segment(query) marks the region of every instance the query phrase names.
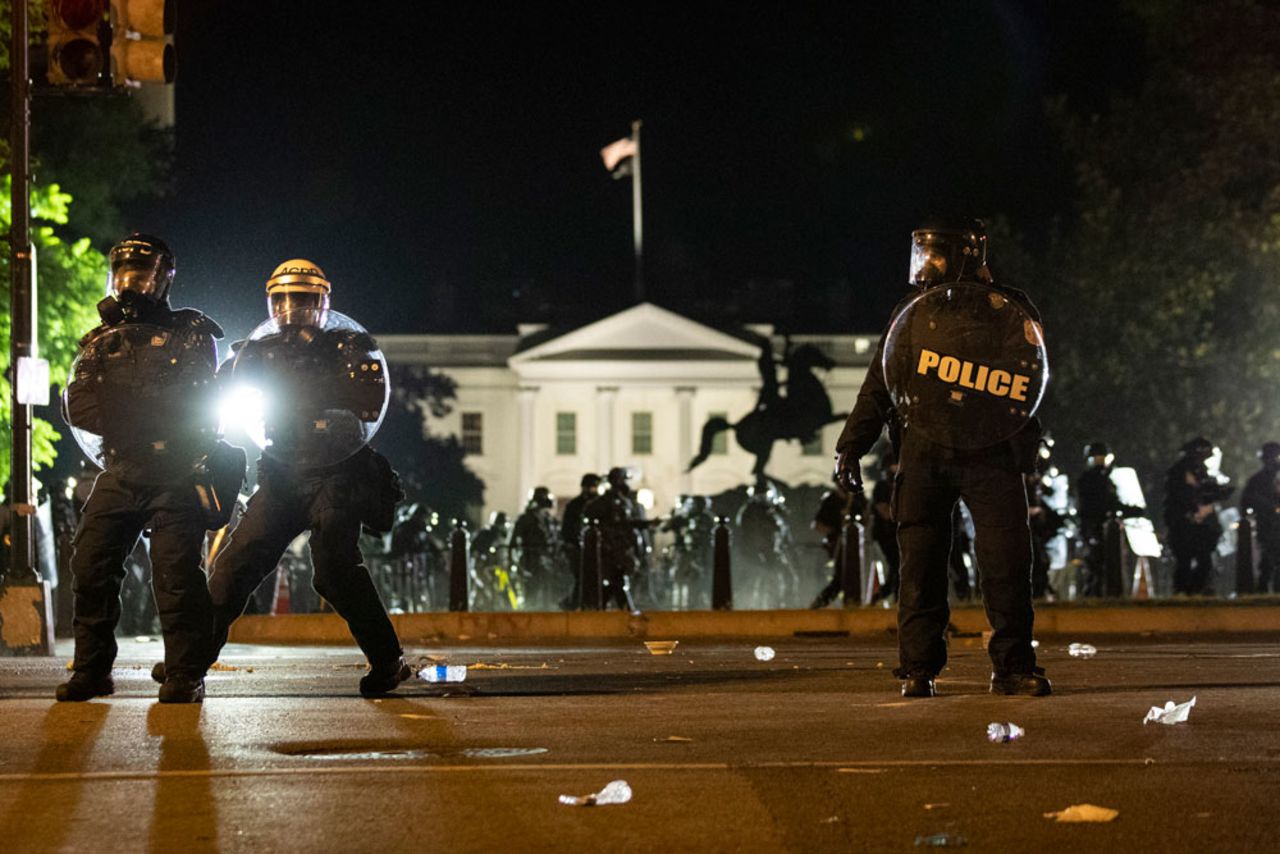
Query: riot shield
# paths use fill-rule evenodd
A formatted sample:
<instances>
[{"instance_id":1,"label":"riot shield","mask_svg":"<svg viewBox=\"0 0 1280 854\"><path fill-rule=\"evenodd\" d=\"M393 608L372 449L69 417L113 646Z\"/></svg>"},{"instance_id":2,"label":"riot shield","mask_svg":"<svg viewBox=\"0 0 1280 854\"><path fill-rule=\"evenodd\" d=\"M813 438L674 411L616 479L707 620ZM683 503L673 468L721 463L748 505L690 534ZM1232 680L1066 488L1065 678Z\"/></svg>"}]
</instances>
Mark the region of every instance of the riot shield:
<instances>
[{"instance_id":1,"label":"riot shield","mask_svg":"<svg viewBox=\"0 0 1280 854\"><path fill-rule=\"evenodd\" d=\"M108 457L118 454L150 458L168 457L176 461L187 461L208 452L217 438L217 409L213 388L217 363L217 344L207 334L146 324L131 323L103 328L83 344L73 363L63 395L64 411L74 438L89 460L104 468Z\"/></svg>"},{"instance_id":2,"label":"riot shield","mask_svg":"<svg viewBox=\"0 0 1280 854\"><path fill-rule=\"evenodd\" d=\"M884 343L883 366L886 383L896 409L906 425L939 445L959 449L977 449L992 446L1015 435L1038 410L1049 376L1042 329L1023 308L997 289L976 282L929 288L910 301L892 321Z\"/></svg>"},{"instance_id":3,"label":"riot shield","mask_svg":"<svg viewBox=\"0 0 1280 854\"><path fill-rule=\"evenodd\" d=\"M351 457L370 441L383 422L389 398L386 361L372 336L354 320L338 312L328 311L321 326L293 324L289 315L269 319L256 328L224 370L228 374L223 401L224 427L239 425L268 456L291 466L308 469L332 465Z\"/></svg>"}]
</instances>

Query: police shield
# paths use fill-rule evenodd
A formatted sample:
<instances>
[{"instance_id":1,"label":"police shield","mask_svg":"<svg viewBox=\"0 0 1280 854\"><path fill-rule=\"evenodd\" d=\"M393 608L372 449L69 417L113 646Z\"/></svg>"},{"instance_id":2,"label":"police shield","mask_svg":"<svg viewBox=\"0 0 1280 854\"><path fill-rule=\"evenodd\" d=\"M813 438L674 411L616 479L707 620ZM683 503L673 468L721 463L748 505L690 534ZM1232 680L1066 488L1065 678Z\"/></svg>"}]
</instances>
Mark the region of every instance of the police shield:
<instances>
[{"instance_id":1,"label":"police shield","mask_svg":"<svg viewBox=\"0 0 1280 854\"><path fill-rule=\"evenodd\" d=\"M1015 435L1038 410L1049 376L1042 329L1023 307L996 289L976 282L930 288L911 300L892 322L884 342L883 367L887 388L904 423L937 444L956 449L976 449L992 446Z\"/></svg>"},{"instance_id":2,"label":"police shield","mask_svg":"<svg viewBox=\"0 0 1280 854\"><path fill-rule=\"evenodd\" d=\"M386 361L375 340L359 323L342 314L328 309L320 326L313 325L314 318L284 314L261 323L238 349L228 368L223 401L224 429L241 429L270 457L288 465L304 469L324 467L350 458L370 441L382 423L390 396Z\"/></svg>"},{"instance_id":3,"label":"police shield","mask_svg":"<svg viewBox=\"0 0 1280 854\"><path fill-rule=\"evenodd\" d=\"M212 391L217 363L217 344L207 335L190 330L131 323L103 328L83 343L72 365L63 397L64 411L75 440L87 457L101 468L113 456L173 461L179 467L201 457L211 449L217 437L217 412Z\"/></svg>"}]
</instances>

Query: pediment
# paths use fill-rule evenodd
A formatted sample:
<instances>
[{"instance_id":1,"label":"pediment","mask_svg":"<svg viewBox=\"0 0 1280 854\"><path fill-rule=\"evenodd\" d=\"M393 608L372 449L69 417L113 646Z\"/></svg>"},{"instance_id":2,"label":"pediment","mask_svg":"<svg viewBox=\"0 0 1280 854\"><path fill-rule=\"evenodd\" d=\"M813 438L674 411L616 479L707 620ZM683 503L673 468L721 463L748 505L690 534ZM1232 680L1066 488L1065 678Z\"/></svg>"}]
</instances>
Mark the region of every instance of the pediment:
<instances>
[{"instance_id":1,"label":"pediment","mask_svg":"<svg viewBox=\"0 0 1280 854\"><path fill-rule=\"evenodd\" d=\"M626 310L540 343L513 356L508 362L512 367L533 362L552 361L753 361L759 357L759 346L650 303L643 303Z\"/></svg>"}]
</instances>

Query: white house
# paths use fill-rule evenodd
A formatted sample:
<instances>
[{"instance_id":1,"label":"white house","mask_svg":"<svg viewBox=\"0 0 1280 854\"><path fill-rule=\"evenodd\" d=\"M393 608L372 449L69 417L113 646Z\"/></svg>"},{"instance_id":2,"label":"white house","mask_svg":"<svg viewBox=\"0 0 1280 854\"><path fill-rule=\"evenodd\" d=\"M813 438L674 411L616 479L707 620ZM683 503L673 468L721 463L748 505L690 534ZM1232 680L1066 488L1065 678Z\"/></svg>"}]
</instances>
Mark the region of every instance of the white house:
<instances>
[{"instance_id":1,"label":"white house","mask_svg":"<svg viewBox=\"0 0 1280 854\"><path fill-rule=\"evenodd\" d=\"M521 325L514 335L387 335L378 337L389 363L426 365L455 379L458 393L451 415L427 422L432 433L458 435L469 452L469 466L486 483L485 510L519 511L533 487L544 484L563 501L577 494L580 475L626 465L637 472L636 487L652 493L654 506L665 512L681 493L714 494L750 481L754 458L735 444L731 433L721 433L709 459L691 473L684 470L699 448L703 424L717 414L735 422L754 409L762 382L756 364L761 351L746 332L769 336L780 354L784 340L769 326L750 326L740 335L715 329L647 302L576 329L561 332L542 325ZM851 407L875 348L876 335L792 335L792 344L814 343L837 363L822 379L838 413ZM828 424L819 441L803 447L794 442L777 444L767 471L785 482L821 484L829 481L834 445L842 424Z\"/></svg>"}]
</instances>

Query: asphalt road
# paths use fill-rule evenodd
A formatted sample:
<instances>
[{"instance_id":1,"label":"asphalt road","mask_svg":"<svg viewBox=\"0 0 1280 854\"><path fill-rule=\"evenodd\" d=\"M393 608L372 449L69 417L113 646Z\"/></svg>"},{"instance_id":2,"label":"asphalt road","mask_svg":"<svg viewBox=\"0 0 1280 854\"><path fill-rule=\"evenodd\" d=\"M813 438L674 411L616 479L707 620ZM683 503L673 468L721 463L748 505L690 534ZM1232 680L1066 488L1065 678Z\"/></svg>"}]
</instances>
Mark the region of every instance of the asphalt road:
<instances>
[{"instance_id":1,"label":"asphalt road","mask_svg":"<svg viewBox=\"0 0 1280 854\"><path fill-rule=\"evenodd\" d=\"M462 686L410 685L398 699L362 700L355 691L362 661L354 649L230 647L203 706L160 706L146 672L160 651L157 643L123 642L113 699L58 705L50 698L67 659L0 659L0 851L68 851L908 851L922 835L952 834L976 851L1266 851L1280 848L1280 643L1056 638L1043 640L1040 652L1057 694L1043 699L993 697L986 693L987 666L978 639L956 639L938 699L905 701L896 694L891 644L840 639L798 639L774 644L776 659L759 663L749 642L682 643L672 656L650 656L639 642L565 647L456 647L410 651L497 669L473 669ZM623 806L560 806L558 795L592 793L616 778L629 781L634 798ZM1059 824L1042 814L1085 802L1120 811L1109 824ZM1142 725L1149 706L1198 697L1187 724ZM992 721L1015 721L1027 734L1011 744L989 744L985 727ZM1067 640L1095 641L1100 653L1088 661L1067 657Z\"/></svg>"}]
</instances>

